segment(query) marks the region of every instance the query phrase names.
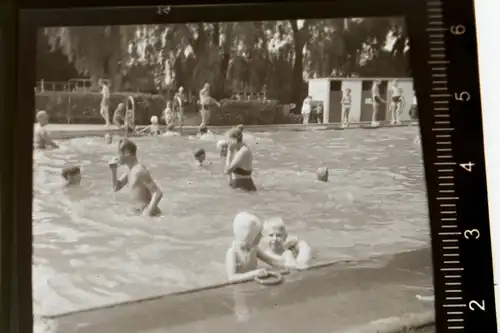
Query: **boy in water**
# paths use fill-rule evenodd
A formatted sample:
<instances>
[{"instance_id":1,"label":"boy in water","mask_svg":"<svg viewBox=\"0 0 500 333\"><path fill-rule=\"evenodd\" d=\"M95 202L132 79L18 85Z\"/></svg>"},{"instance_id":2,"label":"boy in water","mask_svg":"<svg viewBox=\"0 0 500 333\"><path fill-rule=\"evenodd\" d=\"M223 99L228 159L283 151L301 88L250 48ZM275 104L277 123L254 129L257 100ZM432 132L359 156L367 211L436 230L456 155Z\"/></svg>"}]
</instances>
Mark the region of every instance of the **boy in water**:
<instances>
[{"instance_id":1,"label":"boy in water","mask_svg":"<svg viewBox=\"0 0 500 333\"><path fill-rule=\"evenodd\" d=\"M69 166L62 169L61 174L65 181L65 186L76 186L80 184L81 180L81 171L79 167L77 166Z\"/></svg>"},{"instance_id":2,"label":"boy in water","mask_svg":"<svg viewBox=\"0 0 500 333\"><path fill-rule=\"evenodd\" d=\"M120 190L127 184L132 198L137 204L136 211L140 212L144 215L149 216L155 216L161 213L158 205L164 195L145 166L139 163L137 156L137 146L130 139L123 139L119 141L118 152L118 157L113 158L109 164L111 172L113 188L115 192ZM128 166L128 171L119 178L117 178L117 169L119 164Z\"/></svg>"},{"instance_id":3,"label":"boy in water","mask_svg":"<svg viewBox=\"0 0 500 333\"><path fill-rule=\"evenodd\" d=\"M285 268L284 260L280 258L273 258L259 248L259 243L262 237L263 224L255 215L244 212L240 212L234 217L233 226L234 239L230 247L227 251L225 260L227 277L229 281L234 282L247 281L266 273L267 270L263 268L257 268L259 259L271 266Z\"/></svg>"},{"instance_id":4,"label":"boy in water","mask_svg":"<svg viewBox=\"0 0 500 333\"><path fill-rule=\"evenodd\" d=\"M36 117L37 123L34 130L34 148L37 149L56 148L60 148L51 138L48 132L45 127L48 123L49 117L46 111L41 111L37 112Z\"/></svg>"},{"instance_id":5,"label":"boy in water","mask_svg":"<svg viewBox=\"0 0 500 333\"><path fill-rule=\"evenodd\" d=\"M349 120L350 110L352 102L351 93L351 89L348 88L343 91L343 95L341 100L342 112L342 127L345 128L349 127Z\"/></svg>"},{"instance_id":6,"label":"boy in water","mask_svg":"<svg viewBox=\"0 0 500 333\"><path fill-rule=\"evenodd\" d=\"M195 151L194 156L197 162L197 164L200 168L201 167L205 165L203 164L206 159L206 153L205 149L201 148Z\"/></svg>"},{"instance_id":7,"label":"boy in water","mask_svg":"<svg viewBox=\"0 0 500 333\"><path fill-rule=\"evenodd\" d=\"M286 226L281 218L272 218L264 223L264 229L266 237L266 247L264 251L266 254L275 260L279 261L283 261L286 268L299 269L307 269L311 256L311 249L306 242L295 237L289 237L287 233Z\"/></svg>"}]
</instances>

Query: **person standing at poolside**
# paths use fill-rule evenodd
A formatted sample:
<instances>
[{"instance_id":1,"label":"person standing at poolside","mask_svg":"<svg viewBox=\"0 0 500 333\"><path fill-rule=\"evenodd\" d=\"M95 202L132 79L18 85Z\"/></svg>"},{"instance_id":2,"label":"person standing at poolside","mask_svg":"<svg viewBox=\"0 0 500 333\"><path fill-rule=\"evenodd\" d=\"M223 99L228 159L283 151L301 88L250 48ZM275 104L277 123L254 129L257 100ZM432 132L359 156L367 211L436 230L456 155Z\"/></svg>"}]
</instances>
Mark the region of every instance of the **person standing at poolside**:
<instances>
[{"instance_id":1,"label":"person standing at poolside","mask_svg":"<svg viewBox=\"0 0 500 333\"><path fill-rule=\"evenodd\" d=\"M109 113L110 103L110 92L109 85L107 81L100 79L99 84L101 88L101 94L102 96L100 108L100 114L103 118L105 121L105 126L108 127L110 126L110 117Z\"/></svg>"},{"instance_id":2,"label":"person standing at poolside","mask_svg":"<svg viewBox=\"0 0 500 333\"><path fill-rule=\"evenodd\" d=\"M174 95L173 104L174 110L178 120L180 129L182 130L183 124L183 114L184 106L187 101L184 91L184 89L181 85L178 90L176 94Z\"/></svg>"},{"instance_id":3,"label":"person standing at poolside","mask_svg":"<svg viewBox=\"0 0 500 333\"><path fill-rule=\"evenodd\" d=\"M137 147L134 142L128 139L123 139L119 141L118 152L118 157L113 158L109 163L112 179L112 185L115 192L120 191L124 186L128 185L132 199L137 203L136 211L148 216L155 216L161 213L158 205L164 195L152 177L148 169L143 165L139 163L137 156ZM119 164L124 165L128 167L128 171L119 178L117 178L117 169Z\"/></svg>"},{"instance_id":4,"label":"person standing at poolside","mask_svg":"<svg viewBox=\"0 0 500 333\"><path fill-rule=\"evenodd\" d=\"M401 111L404 107L404 94L403 90L399 85L398 81L394 80L391 88L392 92L391 97L390 111L391 117L391 124L400 124L400 115Z\"/></svg>"},{"instance_id":5,"label":"person standing at poolside","mask_svg":"<svg viewBox=\"0 0 500 333\"><path fill-rule=\"evenodd\" d=\"M240 128L234 128L228 132L229 140L229 147L226 162L225 174L230 175L230 185L232 188L239 189L250 192L254 192L257 190L252 179L253 163L253 156L251 151L247 145L243 141L243 134Z\"/></svg>"},{"instance_id":6,"label":"person standing at poolside","mask_svg":"<svg viewBox=\"0 0 500 333\"><path fill-rule=\"evenodd\" d=\"M304 99L301 111L301 114L303 118L303 124L309 124L309 121L312 109L312 104L311 106L312 97L310 96L308 96Z\"/></svg>"},{"instance_id":7,"label":"person standing at poolside","mask_svg":"<svg viewBox=\"0 0 500 333\"><path fill-rule=\"evenodd\" d=\"M202 124L207 125L209 124L210 116L210 107L213 103L219 107L220 107L220 104L214 99L210 96L210 84L206 81L205 80L204 86L200 91L199 95L201 108L200 112L202 119Z\"/></svg>"},{"instance_id":8,"label":"person standing at poolside","mask_svg":"<svg viewBox=\"0 0 500 333\"><path fill-rule=\"evenodd\" d=\"M372 109L373 107L371 125L373 126L377 126L380 124L377 120L377 118L381 104L386 102L381 96L380 91L380 87L381 81L376 79L373 83L371 92L372 96Z\"/></svg>"}]
</instances>

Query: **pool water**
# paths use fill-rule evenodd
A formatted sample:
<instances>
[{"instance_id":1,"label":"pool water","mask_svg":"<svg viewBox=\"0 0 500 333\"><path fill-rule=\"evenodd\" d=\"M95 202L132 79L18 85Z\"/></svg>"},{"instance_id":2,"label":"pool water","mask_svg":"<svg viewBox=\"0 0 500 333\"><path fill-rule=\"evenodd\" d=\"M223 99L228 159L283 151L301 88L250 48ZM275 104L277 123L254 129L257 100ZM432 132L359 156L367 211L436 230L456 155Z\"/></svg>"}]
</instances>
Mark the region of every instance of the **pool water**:
<instances>
[{"instance_id":1,"label":"pool water","mask_svg":"<svg viewBox=\"0 0 500 333\"><path fill-rule=\"evenodd\" d=\"M221 282L225 279L224 255L232 239L232 218L240 211L251 211L263 218L279 216L286 221L291 235L298 235L314 248L316 262L350 259L354 260L426 247L430 240L421 148L413 142L417 132L416 126L367 130L249 133L244 136L254 153L255 182L259 190L258 194L242 193L229 189L227 176L222 175L223 165L213 141L190 140L185 137L145 137L134 139L138 146L138 157L149 169L164 193L160 206L164 214L158 218L143 218L132 213L126 190L116 193L112 190L108 162L116 152L116 145L105 145L103 138L81 138L63 141L59 150L36 152L34 171L33 233L34 237L33 285L35 314L53 314L186 289ZM83 174L82 188L61 188L60 170L67 163L81 165ZM196 168L192 154L197 147L205 148L212 165L206 168ZM326 165L330 170L330 181L326 183L315 182L316 168Z\"/></svg>"}]
</instances>

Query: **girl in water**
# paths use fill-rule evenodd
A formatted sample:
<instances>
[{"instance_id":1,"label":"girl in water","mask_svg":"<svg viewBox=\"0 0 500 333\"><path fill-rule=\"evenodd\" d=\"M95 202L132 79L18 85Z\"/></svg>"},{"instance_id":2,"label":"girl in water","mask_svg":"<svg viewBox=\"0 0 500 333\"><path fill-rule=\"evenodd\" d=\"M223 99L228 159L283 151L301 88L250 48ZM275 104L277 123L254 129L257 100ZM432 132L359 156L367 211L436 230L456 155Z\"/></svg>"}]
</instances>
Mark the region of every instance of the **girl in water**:
<instances>
[{"instance_id":1,"label":"girl in water","mask_svg":"<svg viewBox=\"0 0 500 333\"><path fill-rule=\"evenodd\" d=\"M381 104L387 102L381 97L380 92L380 85L381 81L376 79L373 83L372 88L371 95L372 93L372 104L373 110L372 115L372 119L371 123L372 127L375 127L379 125L379 123L377 120L377 116L380 109Z\"/></svg>"},{"instance_id":2,"label":"girl in water","mask_svg":"<svg viewBox=\"0 0 500 333\"><path fill-rule=\"evenodd\" d=\"M402 88L400 88L397 80L394 80L391 89L392 89L391 96L390 115L391 113L391 124L400 124L400 113L404 106L404 96Z\"/></svg>"},{"instance_id":3,"label":"girl in water","mask_svg":"<svg viewBox=\"0 0 500 333\"><path fill-rule=\"evenodd\" d=\"M229 147L226 160L226 165L225 174L230 175L230 187L237 189L241 189L250 192L254 192L257 190L251 176L253 171L252 167L253 159L252 153L248 146L243 141L243 134L241 128L234 128L228 132L229 140Z\"/></svg>"}]
</instances>

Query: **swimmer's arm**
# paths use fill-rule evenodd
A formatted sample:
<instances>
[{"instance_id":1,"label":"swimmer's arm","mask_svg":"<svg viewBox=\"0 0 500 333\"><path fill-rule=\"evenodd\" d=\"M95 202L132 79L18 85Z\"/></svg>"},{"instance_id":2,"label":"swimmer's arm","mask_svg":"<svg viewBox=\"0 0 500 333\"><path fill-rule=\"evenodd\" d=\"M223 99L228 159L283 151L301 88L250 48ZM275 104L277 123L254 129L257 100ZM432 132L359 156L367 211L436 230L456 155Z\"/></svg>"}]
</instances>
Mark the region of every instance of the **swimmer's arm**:
<instances>
[{"instance_id":1,"label":"swimmer's arm","mask_svg":"<svg viewBox=\"0 0 500 333\"><path fill-rule=\"evenodd\" d=\"M230 248L226 254L225 262L227 277L230 282L241 282L253 280L256 276L264 270L262 269L258 269L243 273L237 273L236 270L237 265L236 263L237 259L234 250Z\"/></svg>"},{"instance_id":2,"label":"swimmer's arm","mask_svg":"<svg viewBox=\"0 0 500 333\"><path fill-rule=\"evenodd\" d=\"M47 145L52 146L54 148L59 148L59 146L54 142L46 130L42 131L42 135Z\"/></svg>"},{"instance_id":3,"label":"swimmer's arm","mask_svg":"<svg viewBox=\"0 0 500 333\"><path fill-rule=\"evenodd\" d=\"M307 268L311 259L312 250L311 247L304 241L302 240L297 243L298 254L296 258L297 267L300 268Z\"/></svg>"},{"instance_id":4,"label":"swimmer's arm","mask_svg":"<svg viewBox=\"0 0 500 333\"><path fill-rule=\"evenodd\" d=\"M127 173L123 174L118 180L116 173L117 173L117 171L116 168L112 169L112 183L114 191L117 192L121 190L128 182L128 175Z\"/></svg>"},{"instance_id":5,"label":"swimmer's arm","mask_svg":"<svg viewBox=\"0 0 500 333\"><path fill-rule=\"evenodd\" d=\"M150 126L149 125L147 126L141 130L137 132L137 134L141 134L147 131L148 130L150 130Z\"/></svg>"},{"instance_id":6,"label":"swimmer's arm","mask_svg":"<svg viewBox=\"0 0 500 333\"><path fill-rule=\"evenodd\" d=\"M226 174L230 174L237 168L238 168L241 163L245 153L246 153L247 148L245 147L243 147L236 153L232 159L227 167L226 168Z\"/></svg>"},{"instance_id":7,"label":"swimmer's arm","mask_svg":"<svg viewBox=\"0 0 500 333\"><path fill-rule=\"evenodd\" d=\"M154 213L157 208L159 203L163 197L163 193L157 185L153 179L151 175L147 170L143 169L140 175L140 179L142 183L150 192L152 194L151 199L145 211L146 214L151 215Z\"/></svg>"},{"instance_id":8,"label":"swimmer's arm","mask_svg":"<svg viewBox=\"0 0 500 333\"><path fill-rule=\"evenodd\" d=\"M257 257L264 262L273 267L284 268L289 268L286 265L285 259L284 257L276 258L275 257L270 255L260 248L258 248Z\"/></svg>"}]
</instances>

